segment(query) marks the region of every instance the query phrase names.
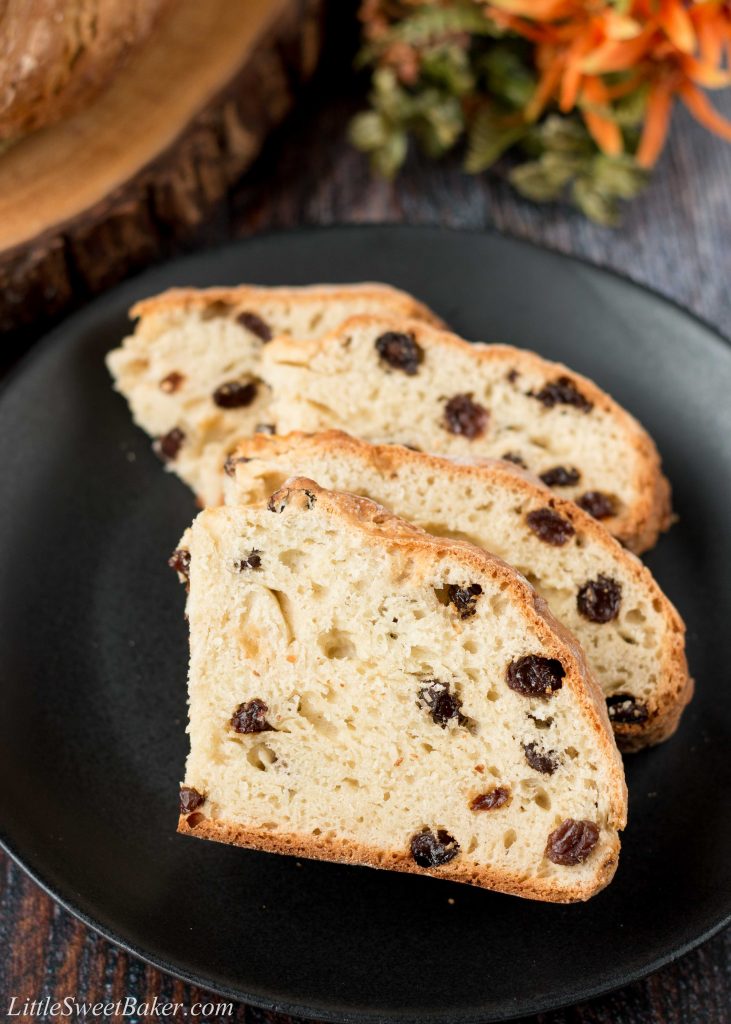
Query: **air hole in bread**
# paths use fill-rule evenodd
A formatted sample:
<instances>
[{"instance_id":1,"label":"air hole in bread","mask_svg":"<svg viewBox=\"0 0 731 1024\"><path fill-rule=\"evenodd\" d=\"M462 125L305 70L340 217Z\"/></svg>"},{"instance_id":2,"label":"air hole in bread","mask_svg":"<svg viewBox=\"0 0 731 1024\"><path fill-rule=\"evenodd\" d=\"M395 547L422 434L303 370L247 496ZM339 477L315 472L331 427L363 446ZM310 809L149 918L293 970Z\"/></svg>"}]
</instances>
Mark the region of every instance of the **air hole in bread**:
<instances>
[{"instance_id":1,"label":"air hole in bread","mask_svg":"<svg viewBox=\"0 0 731 1024\"><path fill-rule=\"evenodd\" d=\"M277 761L277 756L274 750L265 743L259 742L251 746L246 755L247 760L251 765L259 770L266 771Z\"/></svg>"},{"instance_id":2,"label":"air hole in bread","mask_svg":"<svg viewBox=\"0 0 731 1024\"><path fill-rule=\"evenodd\" d=\"M647 621L645 613L640 608L636 607L628 611L624 616L625 621L630 624L643 624Z\"/></svg>"},{"instance_id":3,"label":"air hole in bread","mask_svg":"<svg viewBox=\"0 0 731 1024\"><path fill-rule=\"evenodd\" d=\"M434 593L439 604L446 607L450 604L449 590L447 586L436 588L434 588Z\"/></svg>"},{"instance_id":4,"label":"air hole in bread","mask_svg":"<svg viewBox=\"0 0 731 1024\"><path fill-rule=\"evenodd\" d=\"M543 789L540 789L535 792L533 799L536 805L542 809L548 811L551 809L551 801L547 792Z\"/></svg>"},{"instance_id":5,"label":"air hole in bread","mask_svg":"<svg viewBox=\"0 0 731 1024\"><path fill-rule=\"evenodd\" d=\"M199 308L198 313L200 320L205 321L222 317L226 317L230 315L233 308L231 304L225 301L219 300L208 304Z\"/></svg>"},{"instance_id":6,"label":"air hole in bread","mask_svg":"<svg viewBox=\"0 0 731 1024\"><path fill-rule=\"evenodd\" d=\"M506 850L510 849L510 848L515 842L517 838L517 834L515 830L511 828L507 830L504 834L503 839L504 846Z\"/></svg>"},{"instance_id":7,"label":"air hole in bread","mask_svg":"<svg viewBox=\"0 0 731 1024\"><path fill-rule=\"evenodd\" d=\"M314 693L308 692L301 696L297 710L298 714L309 722L316 731L329 739L334 740L338 734L338 727L327 716L327 704L320 696Z\"/></svg>"},{"instance_id":8,"label":"air hole in bread","mask_svg":"<svg viewBox=\"0 0 731 1024\"><path fill-rule=\"evenodd\" d=\"M356 652L356 647L349 633L334 628L327 633L322 635L318 639L318 643L321 649L327 658L336 660L354 657Z\"/></svg>"},{"instance_id":9,"label":"air hole in bread","mask_svg":"<svg viewBox=\"0 0 731 1024\"><path fill-rule=\"evenodd\" d=\"M282 592L273 589L269 591L275 599L279 607L283 624L285 628L287 643L291 643L295 636L295 632L293 624L292 604L288 596Z\"/></svg>"}]
</instances>

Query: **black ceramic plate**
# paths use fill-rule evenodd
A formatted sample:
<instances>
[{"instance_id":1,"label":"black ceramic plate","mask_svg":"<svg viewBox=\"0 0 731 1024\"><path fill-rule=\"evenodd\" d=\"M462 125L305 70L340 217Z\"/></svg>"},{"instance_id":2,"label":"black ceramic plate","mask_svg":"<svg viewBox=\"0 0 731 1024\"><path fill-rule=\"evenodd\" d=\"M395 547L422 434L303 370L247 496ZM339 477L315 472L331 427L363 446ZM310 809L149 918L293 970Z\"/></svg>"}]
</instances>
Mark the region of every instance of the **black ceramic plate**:
<instances>
[{"instance_id":1,"label":"black ceramic plate","mask_svg":"<svg viewBox=\"0 0 731 1024\"><path fill-rule=\"evenodd\" d=\"M54 897L102 933L167 971L244 1001L330 1021L487 1021L572 1003L626 983L686 951L721 927L731 912L730 746L731 586L731 348L698 320L628 282L563 257L506 238L433 229L352 228L266 236L156 270L107 295L64 324L15 372L0 399L0 451L5 499L0 506L0 834L8 850ZM164 561L195 511L191 497L175 478L163 473L144 436L131 425L124 402L111 391L102 356L124 335L131 301L171 285L253 282L271 284L380 279L413 291L466 337L525 345L591 376L641 419L657 440L674 487L679 522L647 560L689 624L688 652L698 691L674 740L659 748L626 759L631 812L616 880L586 906L543 905L433 880L238 850L175 835L177 788L184 762L186 643L182 592Z\"/></svg>"}]
</instances>

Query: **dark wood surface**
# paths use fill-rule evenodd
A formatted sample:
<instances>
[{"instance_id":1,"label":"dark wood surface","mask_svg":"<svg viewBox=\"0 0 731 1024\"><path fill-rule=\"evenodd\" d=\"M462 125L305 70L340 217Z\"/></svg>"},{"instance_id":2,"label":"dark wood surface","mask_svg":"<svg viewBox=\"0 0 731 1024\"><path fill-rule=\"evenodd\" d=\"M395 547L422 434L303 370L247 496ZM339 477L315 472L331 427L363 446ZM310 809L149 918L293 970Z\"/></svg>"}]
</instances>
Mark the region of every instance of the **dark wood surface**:
<instances>
[{"instance_id":1,"label":"dark wood surface","mask_svg":"<svg viewBox=\"0 0 731 1024\"><path fill-rule=\"evenodd\" d=\"M564 207L536 207L516 197L498 172L476 179L463 176L456 160L434 166L415 155L397 182L372 181L363 158L349 149L345 137L346 121L359 102L361 86L349 80L341 27L335 28L337 54L302 98L298 111L272 139L252 171L231 194L227 207L214 217L198 241L208 244L272 228L344 222L398 221L441 224L476 229L490 227L536 241L621 272L664 293L731 336L731 148L705 134L681 113L677 115L671 144L646 195L627 209L623 227L615 232L594 226ZM149 967L103 940L58 907L9 859L0 855L0 1020L6 1020L10 1000L76 997L80 1000L157 999L190 1006L211 997ZM731 1019L731 929L650 977L602 999L532 1019L547 1024L727 1024ZM197 1017L198 1021L286 1021L290 1020L236 1004L230 1014L224 1010ZM167 1020L182 1021L192 1018L181 1009ZM731 95L721 105L731 115ZM12 1020L47 1019L22 1015Z\"/></svg>"}]
</instances>

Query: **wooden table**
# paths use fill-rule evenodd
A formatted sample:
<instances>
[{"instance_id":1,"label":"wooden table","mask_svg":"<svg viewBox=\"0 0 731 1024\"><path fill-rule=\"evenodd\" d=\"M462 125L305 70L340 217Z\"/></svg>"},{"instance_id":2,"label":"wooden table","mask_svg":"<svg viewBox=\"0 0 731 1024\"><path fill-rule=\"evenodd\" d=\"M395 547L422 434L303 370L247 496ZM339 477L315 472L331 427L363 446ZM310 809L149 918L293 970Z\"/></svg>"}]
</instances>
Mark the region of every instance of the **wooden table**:
<instances>
[{"instance_id":1,"label":"wooden table","mask_svg":"<svg viewBox=\"0 0 731 1024\"><path fill-rule=\"evenodd\" d=\"M731 147L707 136L683 114L677 114L673 140L648 193L627 210L624 226L617 232L596 227L564 208L533 206L517 198L499 174L477 179L461 175L457 160L435 166L415 156L395 184L372 180L362 157L350 150L345 139L345 124L359 101L360 86L349 84L347 66L336 54L311 87L296 114L269 144L253 170L231 195L228 207L207 229L204 241L209 244L271 228L344 222L399 221L502 230L619 270L673 298L731 336ZM16 865L0 854L0 1019L5 1019L10 996L33 999L74 995L80 1000L157 999L191 1005L201 999L201 993L133 958L100 938L53 903ZM544 1024L726 1024L731 1018L731 930L726 930L692 953L641 982L585 1005L531 1019ZM236 1004L231 1015L215 1011L198 1021L286 1021L290 1020ZM177 1021L191 1019L182 1011L166 1019ZM731 95L721 105L731 115Z\"/></svg>"}]
</instances>

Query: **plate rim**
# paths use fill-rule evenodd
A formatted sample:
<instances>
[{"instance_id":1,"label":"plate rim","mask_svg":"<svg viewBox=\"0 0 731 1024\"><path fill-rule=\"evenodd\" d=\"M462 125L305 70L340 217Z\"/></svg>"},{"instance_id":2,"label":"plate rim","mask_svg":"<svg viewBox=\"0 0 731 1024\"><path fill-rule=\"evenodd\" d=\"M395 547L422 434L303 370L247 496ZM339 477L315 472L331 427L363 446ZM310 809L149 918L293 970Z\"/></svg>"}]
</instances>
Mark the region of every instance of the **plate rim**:
<instances>
[{"instance_id":1,"label":"plate rim","mask_svg":"<svg viewBox=\"0 0 731 1024\"><path fill-rule=\"evenodd\" d=\"M694 322L723 349L731 350L731 336L726 336L718 326L677 300L619 270L531 239L490 226L481 228L433 223L404 223L397 221L374 221L362 224L343 221L330 224L303 224L290 227L278 227L251 233L218 245L208 246L158 262L88 300L45 332L32 333L28 348L4 371L0 386L0 402L36 360L42 358L63 335L88 318L94 320L97 308L136 288L145 278L163 276L168 266L193 264L206 256L233 253L253 242L270 241L293 236L389 231L396 233L440 232L490 238L541 252L610 277L625 285L658 301ZM315 1018L331 1024L417 1024L445 1020L437 1011L419 1012L418 1016L360 1010L339 1010L320 1004L307 1005L232 989L195 971L176 965L128 940L83 909L71 894L62 893L16 848L4 825L0 824L0 847L26 875L67 912L104 939L153 967L198 988L255 1008L310 1020ZM731 924L731 905L723 917L703 932L682 944L624 973L621 979L573 990L557 999L553 997L535 998L498 1019L474 1008L450 1017L454 1024L485 1024L489 1021L506 1020L548 1012L607 995L646 977L681 958L707 942Z\"/></svg>"}]
</instances>

